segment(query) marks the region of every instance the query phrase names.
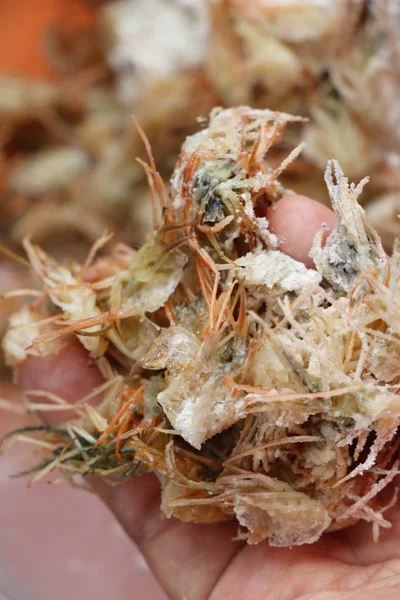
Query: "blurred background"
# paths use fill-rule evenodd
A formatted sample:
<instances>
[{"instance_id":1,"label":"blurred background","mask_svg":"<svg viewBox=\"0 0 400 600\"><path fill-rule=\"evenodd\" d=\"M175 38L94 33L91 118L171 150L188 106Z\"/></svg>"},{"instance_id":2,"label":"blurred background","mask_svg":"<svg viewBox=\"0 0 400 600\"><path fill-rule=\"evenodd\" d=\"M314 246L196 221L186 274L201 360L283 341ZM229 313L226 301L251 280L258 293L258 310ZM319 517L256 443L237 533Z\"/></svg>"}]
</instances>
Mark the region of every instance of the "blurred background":
<instances>
[{"instance_id":1,"label":"blurred background","mask_svg":"<svg viewBox=\"0 0 400 600\"><path fill-rule=\"evenodd\" d=\"M137 248L150 236L152 219L146 174L136 158L145 158L145 150L130 115L135 114L149 139L159 171L168 182L184 138L200 128L212 107L246 104L305 116L268 158L277 164L299 143L306 142L302 156L288 167L282 181L287 187L329 203L322 175L328 158L337 158L348 178L356 182L368 175L371 180L363 195L366 210L389 252L400 229L400 2L394 0L0 0L0 293L36 286L29 268L17 258L23 256L22 240L29 235L55 258L84 259L93 243L107 230L115 232L112 242L121 241ZM160 600L164 597L139 554L111 516L95 497L62 484L40 483L27 490L27 480L9 478L32 461L32 448L21 443L0 460L0 592L6 599L29 600L107 598ZM0 357L0 434L29 421L4 360ZM18 296L0 299L0 333L5 329L9 315L19 307Z\"/></svg>"}]
</instances>

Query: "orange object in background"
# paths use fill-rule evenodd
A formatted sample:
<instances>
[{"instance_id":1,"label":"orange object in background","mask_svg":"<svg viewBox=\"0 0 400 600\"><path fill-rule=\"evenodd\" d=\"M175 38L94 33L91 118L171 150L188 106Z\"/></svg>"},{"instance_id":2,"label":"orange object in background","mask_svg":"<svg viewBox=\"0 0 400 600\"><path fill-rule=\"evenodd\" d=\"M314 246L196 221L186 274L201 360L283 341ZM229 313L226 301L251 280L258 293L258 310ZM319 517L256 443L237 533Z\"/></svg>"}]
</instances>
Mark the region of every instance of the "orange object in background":
<instances>
[{"instance_id":1,"label":"orange object in background","mask_svg":"<svg viewBox=\"0 0 400 600\"><path fill-rule=\"evenodd\" d=\"M0 5L0 73L28 76L34 78L51 79L55 78L55 73L47 61L44 49L43 36L49 26L56 24L66 28L84 26L94 21L94 11L86 0L1 0Z\"/></svg>"}]
</instances>

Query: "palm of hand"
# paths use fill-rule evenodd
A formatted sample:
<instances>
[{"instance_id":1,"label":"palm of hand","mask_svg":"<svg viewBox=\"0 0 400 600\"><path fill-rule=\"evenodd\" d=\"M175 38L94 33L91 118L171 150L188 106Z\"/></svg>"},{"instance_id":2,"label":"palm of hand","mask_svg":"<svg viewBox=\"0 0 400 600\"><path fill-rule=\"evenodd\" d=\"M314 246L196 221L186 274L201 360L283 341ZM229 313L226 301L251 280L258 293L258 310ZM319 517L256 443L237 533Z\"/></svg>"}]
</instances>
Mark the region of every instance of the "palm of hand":
<instances>
[{"instance_id":1,"label":"palm of hand","mask_svg":"<svg viewBox=\"0 0 400 600\"><path fill-rule=\"evenodd\" d=\"M362 523L343 531L326 535L317 544L290 549L270 548L266 543L251 547L232 540L236 533L236 524L230 523L198 526L160 518L158 484L150 475L141 480L127 482L111 492L107 486L95 481L95 486L141 549L162 584L173 599L202 600L262 600L362 600L369 589L374 600L394 600L400 597L400 510L394 508L389 517L394 525L391 529L382 531L379 543L372 541L371 525Z\"/></svg>"}]
</instances>

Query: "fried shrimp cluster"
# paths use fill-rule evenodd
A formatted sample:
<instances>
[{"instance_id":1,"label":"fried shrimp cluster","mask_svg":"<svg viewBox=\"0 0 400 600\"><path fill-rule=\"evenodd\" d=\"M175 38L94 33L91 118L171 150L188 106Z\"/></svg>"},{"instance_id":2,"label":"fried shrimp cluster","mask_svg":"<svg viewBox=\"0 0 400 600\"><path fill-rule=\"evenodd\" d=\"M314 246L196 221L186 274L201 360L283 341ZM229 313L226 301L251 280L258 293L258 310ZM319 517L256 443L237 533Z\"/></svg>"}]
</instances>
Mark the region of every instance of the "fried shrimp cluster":
<instances>
[{"instance_id":1,"label":"fried shrimp cluster","mask_svg":"<svg viewBox=\"0 0 400 600\"><path fill-rule=\"evenodd\" d=\"M278 178L302 150L302 144L286 154L280 163L268 159L286 130L302 122L289 114L243 107L213 110L203 129L185 140L169 189L164 186L149 149L149 163L144 163L153 202L154 235L137 251L119 243L107 254L101 248L110 238L104 235L95 245L83 265L71 260L59 264L30 241L24 242L28 257L43 286L43 294L12 317L3 345L8 363L16 369L28 356L55 353L75 335L104 376L104 383L73 406L53 394L28 395L28 409L75 411L76 417L57 429L47 424L23 433L46 448L45 460L32 468L34 481L57 468L68 478L93 474L113 483L151 471L158 475L162 489L161 507L166 516L199 523L237 519L241 534L251 545L266 539L274 546L288 546L314 542L326 531L342 528L362 519L371 523L375 538L380 528L391 526L384 514L396 499L396 489L383 500L381 493L399 472L400 401L398 391L400 372L400 253L397 244L390 259L357 201L365 182L350 184L336 161L329 162L324 176L337 222L325 245L323 228L315 239L312 254L316 269L311 269L280 251L263 210L288 193ZM7 435L7 444L19 438L19 431Z\"/></svg>"}]
</instances>

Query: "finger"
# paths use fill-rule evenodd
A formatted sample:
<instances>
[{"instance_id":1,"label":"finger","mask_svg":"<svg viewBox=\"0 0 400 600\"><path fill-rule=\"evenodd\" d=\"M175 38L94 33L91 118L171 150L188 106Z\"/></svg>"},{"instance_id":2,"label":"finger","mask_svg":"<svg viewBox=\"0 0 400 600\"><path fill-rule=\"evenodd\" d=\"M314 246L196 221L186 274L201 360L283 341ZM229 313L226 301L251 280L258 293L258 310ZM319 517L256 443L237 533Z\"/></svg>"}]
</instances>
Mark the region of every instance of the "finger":
<instances>
[{"instance_id":1,"label":"finger","mask_svg":"<svg viewBox=\"0 0 400 600\"><path fill-rule=\"evenodd\" d=\"M88 394L104 381L96 365L82 345L76 338L68 338L58 352L41 357L31 355L23 362L17 374L17 380L22 390L42 390L59 396L69 403L74 403ZM54 424L76 417L75 412L51 412L39 415L49 423Z\"/></svg>"},{"instance_id":2,"label":"finger","mask_svg":"<svg viewBox=\"0 0 400 600\"><path fill-rule=\"evenodd\" d=\"M96 480L94 487L141 550L154 574L169 596L174 599L201 600L209 597L216 584L234 557L243 546L243 542L233 541L237 533L237 524L232 522L213 524L197 524L181 522L174 518L168 519L162 516L160 509L160 494L158 481L151 475L144 475L139 480L129 479L113 489L103 482Z\"/></svg>"},{"instance_id":3,"label":"finger","mask_svg":"<svg viewBox=\"0 0 400 600\"><path fill-rule=\"evenodd\" d=\"M271 231L277 235L278 239L278 248L293 258L302 262L308 267L313 268L314 264L309 254L315 234L320 230L322 224L325 223L328 229L325 237L327 237L335 224L335 216L331 209L305 196L295 194L285 196L278 202L269 208L266 215L269 221Z\"/></svg>"}]
</instances>

